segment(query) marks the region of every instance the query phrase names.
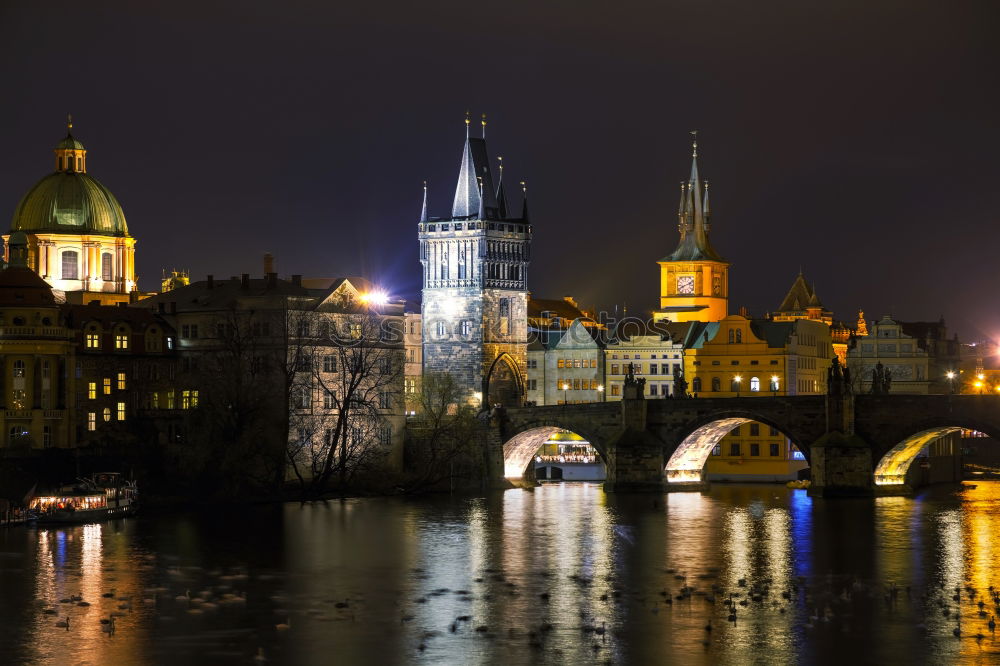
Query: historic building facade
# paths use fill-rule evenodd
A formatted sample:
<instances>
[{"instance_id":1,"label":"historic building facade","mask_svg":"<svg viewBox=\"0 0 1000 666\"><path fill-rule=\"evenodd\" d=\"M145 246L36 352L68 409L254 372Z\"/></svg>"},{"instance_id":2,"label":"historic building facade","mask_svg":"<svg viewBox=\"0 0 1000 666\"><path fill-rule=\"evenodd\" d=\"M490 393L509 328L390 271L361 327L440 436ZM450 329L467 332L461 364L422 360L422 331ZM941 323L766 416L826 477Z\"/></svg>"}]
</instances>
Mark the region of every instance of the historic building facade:
<instances>
[{"instance_id":1,"label":"historic building facade","mask_svg":"<svg viewBox=\"0 0 1000 666\"><path fill-rule=\"evenodd\" d=\"M799 319L791 321L751 320L739 315L732 315L718 322L691 324L685 344L685 372L692 395L707 397L744 397L822 394L826 391L827 370L832 358L832 343L829 326L822 321ZM735 428L721 440L707 464L708 479L774 481L793 479L798 471L807 464L784 434L764 424L752 422Z\"/></svg>"},{"instance_id":2,"label":"historic building facade","mask_svg":"<svg viewBox=\"0 0 1000 666\"><path fill-rule=\"evenodd\" d=\"M729 265L713 248L709 239L711 217L708 186L708 181L700 178L697 160L697 140L693 144L691 169L689 179L681 184L678 220L679 243L674 252L660 260L660 309L653 314L656 321L666 319L673 322L702 321L718 321L728 315Z\"/></svg>"},{"instance_id":3,"label":"historic building facade","mask_svg":"<svg viewBox=\"0 0 1000 666\"><path fill-rule=\"evenodd\" d=\"M527 335L527 274L532 230L525 197L520 216L511 212L503 181L503 169L499 169L499 184L495 186L485 138L470 137L467 117L465 142L451 214L442 218L428 216L426 187L418 232L422 277L423 373L448 373L457 379L470 405L522 404L525 399Z\"/></svg>"},{"instance_id":4,"label":"historic building facade","mask_svg":"<svg viewBox=\"0 0 1000 666\"><path fill-rule=\"evenodd\" d=\"M86 148L70 132L55 148L55 170L31 188L15 209L10 232L3 237L8 244L12 232L24 232L28 240L27 265L56 290L57 300L85 304L94 301L104 303L127 302L130 294L136 289L135 240L129 233L121 206L112 193L88 173Z\"/></svg>"},{"instance_id":5,"label":"historic building facade","mask_svg":"<svg viewBox=\"0 0 1000 666\"><path fill-rule=\"evenodd\" d=\"M611 333L605 349L605 381L607 389L607 400L622 400L624 381L629 374L644 379L643 390L647 399L677 397L675 382L679 378L684 365L684 341L690 323L673 324L662 320L650 325L635 319L626 319L617 324Z\"/></svg>"}]
</instances>

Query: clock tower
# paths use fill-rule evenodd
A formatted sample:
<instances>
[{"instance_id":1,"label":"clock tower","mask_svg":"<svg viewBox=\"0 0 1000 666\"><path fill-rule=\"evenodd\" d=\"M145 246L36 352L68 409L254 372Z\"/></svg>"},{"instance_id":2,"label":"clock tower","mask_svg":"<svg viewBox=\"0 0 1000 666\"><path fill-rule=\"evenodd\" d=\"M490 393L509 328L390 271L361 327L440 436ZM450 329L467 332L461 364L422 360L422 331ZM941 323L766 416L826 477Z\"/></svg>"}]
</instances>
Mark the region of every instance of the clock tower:
<instances>
[{"instance_id":1,"label":"clock tower","mask_svg":"<svg viewBox=\"0 0 1000 666\"><path fill-rule=\"evenodd\" d=\"M710 223L709 182L699 178L697 159L697 143L696 138L693 144L690 178L680 186L681 193L678 214L679 243L675 251L658 262L660 267L660 309L653 314L656 321L666 320L676 322L698 321L707 322L719 321L728 315L728 263L718 255L709 242Z\"/></svg>"}]
</instances>

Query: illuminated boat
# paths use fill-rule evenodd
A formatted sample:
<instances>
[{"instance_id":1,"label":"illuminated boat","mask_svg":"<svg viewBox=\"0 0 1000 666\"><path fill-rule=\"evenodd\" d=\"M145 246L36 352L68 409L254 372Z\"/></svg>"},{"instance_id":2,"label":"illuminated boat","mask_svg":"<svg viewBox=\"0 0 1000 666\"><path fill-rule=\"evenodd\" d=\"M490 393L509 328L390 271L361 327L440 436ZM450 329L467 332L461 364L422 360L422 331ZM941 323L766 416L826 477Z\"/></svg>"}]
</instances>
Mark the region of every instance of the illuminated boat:
<instances>
[{"instance_id":1,"label":"illuminated boat","mask_svg":"<svg viewBox=\"0 0 1000 666\"><path fill-rule=\"evenodd\" d=\"M62 487L54 494L34 497L29 507L37 516L37 523L87 523L128 516L134 513L137 491L135 481L125 481L119 473L98 473L87 479L80 479L76 483Z\"/></svg>"}]
</instances>

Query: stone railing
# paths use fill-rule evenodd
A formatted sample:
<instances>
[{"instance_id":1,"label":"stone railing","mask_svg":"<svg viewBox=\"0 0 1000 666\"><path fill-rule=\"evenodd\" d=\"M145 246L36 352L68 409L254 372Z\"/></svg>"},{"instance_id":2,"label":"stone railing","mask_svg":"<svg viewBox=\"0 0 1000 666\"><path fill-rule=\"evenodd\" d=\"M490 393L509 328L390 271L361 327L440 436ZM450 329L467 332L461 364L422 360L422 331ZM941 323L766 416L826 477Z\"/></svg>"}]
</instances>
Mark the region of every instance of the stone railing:
<instances>
[{"instance_id":1,"label":"stone railing","mask_svg":"<svg viewBox=\"0 0 1000 666\"><path fill-rule=\"evenodd\" d=\"M26 337L39 338L68 338L68 333L67 329L60 327L11 326L0 327L0 338L7 337L15 337L22 338Z\"/></svg>"}]
</instances>

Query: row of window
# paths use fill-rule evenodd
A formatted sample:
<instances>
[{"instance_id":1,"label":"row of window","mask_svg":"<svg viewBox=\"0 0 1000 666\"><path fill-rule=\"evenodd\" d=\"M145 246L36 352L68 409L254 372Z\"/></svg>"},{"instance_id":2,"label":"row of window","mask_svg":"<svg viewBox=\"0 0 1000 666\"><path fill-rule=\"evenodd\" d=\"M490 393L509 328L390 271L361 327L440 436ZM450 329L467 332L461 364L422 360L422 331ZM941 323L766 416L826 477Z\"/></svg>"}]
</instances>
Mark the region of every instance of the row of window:
<instances>
[{"instance_id":1,"label":"row of window","mask_svg":"<svg viewBox=\"0 0 1000 666\"><path fill-rule=\"evenodd\" d=\"M97 427L98 417L98 412L88 412L87 417L87 427L88 431L95 431ZM116 411L117 421L126 421L126 402L118 402ZM109 423L112 419L112 411L110 407L105 407L101 413L104 421Z\"/></svg>"},{"instance_id":2,"label":"row of window","mask_svg":"<svg viewBox=\"0 0 1000 666\"><path fill-rule=\"evenodd\" d=\"M681 359L681 354L663 354L658 358L666 359ZM642 354L632 354L631 358L638 360L644 358ZM658 359L657 354L649 354L649 359ZM626 360L630 359L630 354L623 354L622 358ZM615 353L611 355L611 359L618 359L619 355Z\"/></svg>"},{"instance_id":3,"label":"row of window","mask_svg":"<svg viewBox=\"0 0 1000 666\"><path fill-rule=\"evenodd\" d=\"M589 380L576 378L572 379L558 379L556 385L559 390L597 390L599 385L598 380L594 379Z\"/></svg>"},{"instance_id":4,"label":"row of window","mask_svg":"<svg viewBox=\"0 0 1000 666\"><path fill-rule=\"evenodd\" d=\"M485 228L492 231L498 231L510 233L523 233L530 232L530 226L521 224L505 224L493 223L471 222L467 223L455 222L456 223L426 224L426 232L445 231L453 230L456 231L484 229Z\"/></svg>"},{"instance_id":5,"label":"row of window","mask_svg":"<svg viewBox=\"0 0 1000 666\"><path fill-rule=\"evenodd\" d=\"M116 385L118 390L126 390L127 385L126 372L118 372L116 378ZM105 377L103 380L103 395L110 395L112 391L112 377ZM88 399L92 400L97 398L97 382L88 382Z\"/></svg>"},{"instance_id":6,"label":"row of window","mask_svg":"<svg viewBox=\"0 0 1000 666\"><path fill-rule=\"evenodd\" d=\"M24 440L30 439L30 432L26 425L13 425L9 427L8 436L8 442L11 446L15 445ZM52 445L52 430L50 425L44 425L42 432L42 446L49 449Z\"/></svg>"},{"instance_id":7,"label":"row of window","mask_svg":"<svg viewBox=\"0 0 1000 666\"><path fill-rule=\"evenodd\" d=\"M310 387L300 387L292 390L292 402L294 408L302 410L311 409L313 405L313 389ZM323 408L328 410L338 408L337 401L337 393L335 389L330 389L323 392ZM377 398L379 409L391 409L392 405L392 392L379 392Z\"/></svg>"},{"instance_id":8,"label":"row of window","mask_svg":"<svg viewBox=\"0 0 1000 666\"><path fill-rule=\"evenodd\" d=\"M101 340L101 334L96 328L92 326L85 332L84 339L86 349L97 350L102 349ZM154 328L145 334L145 351L150 352L157 352L162 351L162 339ZM130 347L130 336L124 329L120 329L114 333L114 348L118 351L128 351ZM166 336L166 341L167 349L173 349L173 337Z\"/></svg>"},{"instance_id":9,"label":"row of window","mask_svg":"<svg viewBox=\"0 0 1000 666\"><path fill-rule=\"evenodd\" d=\"M597 359L557 359L557 368L597 368Z\"/></svg>"},{"instance_id":10,"label":"row of window","mask_svg":"<svg viewBox=\"0 0 1000 666\"><path fill-rule=\"evenodd\" d=\"M742 456L742 447L741 443L730 443L728 456ZM781 457L781 444L772 442L769 446L769 457ZM748 446L750 457L757 457L761 456L761 445L758 443L750 443ZM722 448L719 444L712 451L712 456L720 456Z\"/></svg>"},{"instance_id":11,"label":"row of window","mask_svg":"<svg viewBox=\"0 0 1000 666\"><path fill-rule=\"evenodd\" d=\"M660 374L665 375L673 374L675 376L679 374L681 366L676 363L672 364L664 363L659 364L653 363L647 364L645 372L643 363L633 363L631 364L611 364L611 370L609 374L613 375L622 374L626 374L629 370L629 365L632 365L632 371L637 375L649 374L650 375L656 375Z\"/></svg>"},{"instance_id":12,"label":"row of window","mask_svg":"<svg viewBox=\"0 0 1000 666\"><path fill-rule=\"evenodd\" d=\"M737 366L741 364L741 360L730 360L730 366ZM775 366L779 364L779 360L775 359L769 360L769 365ZM711 366L717 366L721 365L721 360L711 360ZM750 360L748 365L755 366L760 364L759 360ZM702 360L694 360L692 365L698 366L702 365Z\"/></svg>"},{"instance_id":13,"label":"row of window","mask_svg":"<svg viewBox=\"0 0 1000 666\"><path fill-rule=\"evenodd\" d=\"M735 377L730 380L729 392L737 392L748 389L752 392L757 392L761 390L761 380L757 377L751 377L748 384L744 385L741 379ZM703 391L703 382L701 377L694 377L692 381L691 388L692 392L699 392ZM780 390L780 380L776 377L772 377L769 381L767 390L775 392ZM711 380L711 391L718 392L722 390L722 383L720 377L713 377ZM800 392L808 392L801 389Z\"/></svg>"},{"instance_id":14,"label":"row of window","mask_svg":"<svg viewBox=\"0 0 1000 666\"><path fill-rule=\"evenodd\" d=\"M61 275L62 279L70 279L74 280L79 279L79 252L72 250L64 250L61 254ZM113 270L113 255L109 253L103 253L101 256L101 279L107 281L114 279Z\"/></svg>"}]
</instances>

